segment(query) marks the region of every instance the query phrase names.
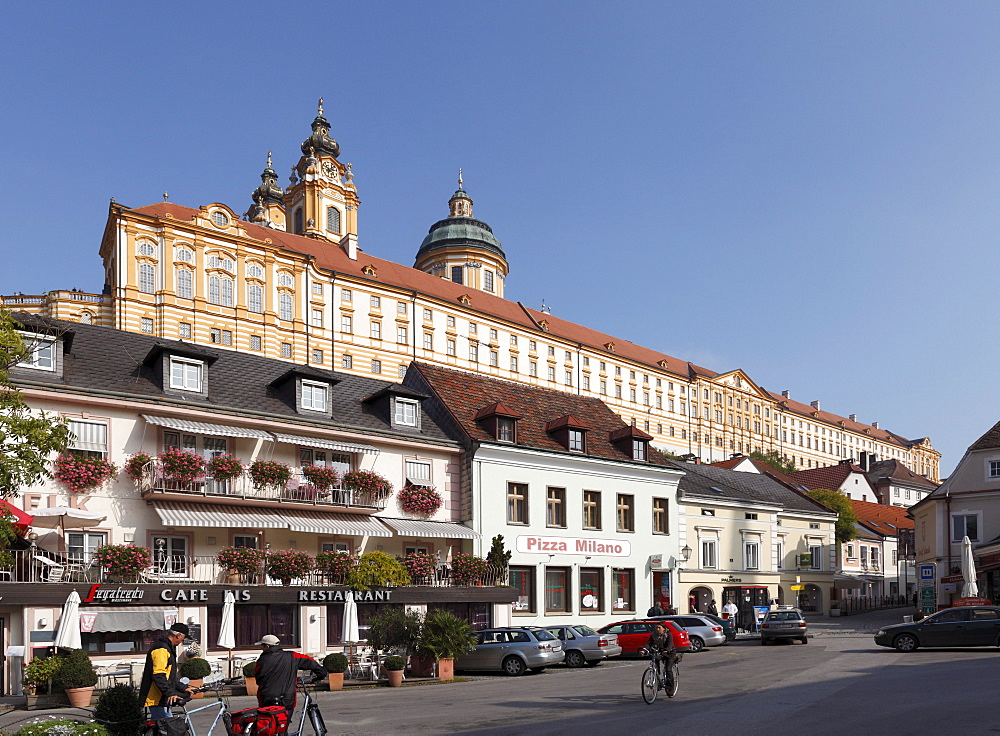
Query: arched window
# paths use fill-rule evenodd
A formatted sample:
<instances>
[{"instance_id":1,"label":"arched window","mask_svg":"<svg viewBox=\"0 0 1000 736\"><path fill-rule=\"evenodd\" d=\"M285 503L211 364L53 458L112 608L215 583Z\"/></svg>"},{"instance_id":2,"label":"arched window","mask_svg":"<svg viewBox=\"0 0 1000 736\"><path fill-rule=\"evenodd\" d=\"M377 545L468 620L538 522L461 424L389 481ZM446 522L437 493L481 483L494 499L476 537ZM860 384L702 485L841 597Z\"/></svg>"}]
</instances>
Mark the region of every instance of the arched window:
<instances>
[{"instance_id":1,"label":"arched window","mask_svg":"<svg viewBox=\"0 0 1000 736\"><path fill-rule=\"evenodd\" d=\"M80 312L80 322L83 324L92 324L93 318L92 313L86 311Z\"/></svg>"},{"instance_id":2,"label":"arched window","mask_svg":"<svg viewBox=\"0 0 1000 736\"><path fill-rule=\"evenodd\" d=\"M248 305L249 311L256 313L263 313L263 287L258 284L248 284Z\"/></svg>"},{"instance_id":3,"label":"arched window","mask_svg":"<svg viewBox=\"0 0 1000 736\"><path fill-rule=\"evenodd\" d=\"M279 285L285 287L292 287L294 284L294 277L290 274L286 272L281 272L278 277Z\"/></svg>"},{"instance_id":4,"label":"arched window","mask_svg":"<svg viewBox=\"0 0 1000 736\"><path fill-rule=\"evenodd\" d=\"M181 267L177 272L177 297L182 298L189 299L193 298L193 276L191 271Z\"/></svg>"},{"instance_id":5,"label":"arched window","mask_svg":"<svg viewBox=\"0 0 1000 736\"><path fill-rule=\"evenodd\" d=\"M293 298L291 294L284 293L280 295L279 308L279 317L283 320L293 320Z\"/></svg>"},{"instance_id":6,"label":"arched window","mask_svg":"<svg viewBox=\"0 0 1000 736\"><path fill-rule=\"evenodd\" d=\"M341 233L341 212L335 207L331 206L327 208L327 230L336 233Z\"/></svg>"},{"instance_id":7,"label":"arched window","mask_svg":"<svg viewBox=\"0 0 1000 736\"><path fill-rule=\"evenodd\" d=\"M251 263L247 265L247 276L251 278L263 279L264 275L264 269L260 264L256 263Z\"/></svg>"},{"instance_id":8,"label":"arched window","mask_svg":"<svg viewBox=\"0 0 1000 736\"><path fill-rule=\"evenodd\" d=\"M143 242L138 245L138 254L146 256L150 256L154 255L155 251L155 246L147 242Z\"/></svg>"},{"instance_id":9,"label":"arched window","mask_svg":"<svg viewBox=\"0 0 1000 736\"><path fill-rule=\"evenodd\" d=\"M295 209L294 218L294 232L298 234L302 233L303 229L303 212L301 208Z\"/></svg>"},{"instance_id":10,"label":"arched window","mask_svg":"<svg viewBox=\"0 0 1000 736\"><path fill-rule=\"evenodd\" d=\"M139 288L141 292L148 293L155 293L155 266L148 264L139 264Z\"/></svg>"},{"instance_id":11,"label":"arched window","mask_svg":"<svg viewBox=\"0 0 1000 736\"><path fill-rule=\"evenodd\" d=\"M191 263L193 260L193 253L189 249L180 247L176 249L176 260L188 263Z\"/></svg>"}]
</instances>

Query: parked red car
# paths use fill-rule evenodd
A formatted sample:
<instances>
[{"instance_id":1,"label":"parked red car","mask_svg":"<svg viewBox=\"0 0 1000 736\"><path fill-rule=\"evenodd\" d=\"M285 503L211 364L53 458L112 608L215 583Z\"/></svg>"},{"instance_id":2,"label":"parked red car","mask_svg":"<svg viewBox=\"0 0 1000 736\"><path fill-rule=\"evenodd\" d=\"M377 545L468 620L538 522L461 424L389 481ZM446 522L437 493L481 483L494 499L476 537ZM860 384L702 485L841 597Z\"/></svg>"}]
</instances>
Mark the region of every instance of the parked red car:
<instances>
[{"instance_id":1,"label":"parked red car","mask_svg":"<svg viewBox=\"0 0 1000 736\"><path fill-rule=\"evenodd\" d=\"M654 625L658 623L665 624L672 635L674 646L678 652L686 652L690 650L690 639L688 634L680 625L673 621L641 620L634 620L605 625L597 631L602 634L617 634L618 642L622 649L622 655L637 655L639 649L645 646L650 636L654 631Z\"/></svg>"}]
</instances>

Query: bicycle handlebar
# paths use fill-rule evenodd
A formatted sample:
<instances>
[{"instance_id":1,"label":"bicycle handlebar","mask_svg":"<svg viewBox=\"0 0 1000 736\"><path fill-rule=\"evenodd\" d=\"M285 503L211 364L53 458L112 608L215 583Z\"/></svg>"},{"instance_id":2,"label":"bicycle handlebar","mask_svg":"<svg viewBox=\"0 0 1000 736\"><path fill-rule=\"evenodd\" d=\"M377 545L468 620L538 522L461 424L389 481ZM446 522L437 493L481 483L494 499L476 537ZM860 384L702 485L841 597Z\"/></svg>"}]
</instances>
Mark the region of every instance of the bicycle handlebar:
<instances>
[{"instance_id":1,"label":"bicycle handlebar","mask_svg":"<svg viewBox=\"0 0 1000 736\"><path fill-rule=\"evenodd\" d=\"M234 677L230 678L226 678L214 681L196 688L191 692L182 697L182 699L174 703L174 705L184 705L191 701L193 695L211 690L218 690L225 686L236 684L244 679L240 677Z\"/></svg>"}]
</instances>

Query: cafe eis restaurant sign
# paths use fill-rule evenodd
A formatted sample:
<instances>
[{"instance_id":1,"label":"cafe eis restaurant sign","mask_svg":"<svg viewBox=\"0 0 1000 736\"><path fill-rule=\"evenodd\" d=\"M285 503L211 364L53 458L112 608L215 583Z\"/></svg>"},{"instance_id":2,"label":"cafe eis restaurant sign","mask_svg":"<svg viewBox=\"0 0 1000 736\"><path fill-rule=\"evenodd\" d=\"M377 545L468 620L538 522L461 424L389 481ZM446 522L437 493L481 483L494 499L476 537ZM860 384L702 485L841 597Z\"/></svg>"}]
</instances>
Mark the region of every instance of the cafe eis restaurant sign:
<instances>
[{"instance_id":1,"label":"cafe eis restaurant sign","mask_svg":"<svg viewBox=\"0 0 1000 736\"><path fill-rule=\"evenodd\" d=\"M534 554L563 554L592 556L597 555L613 557L629 557L631 553L630 542L623 540L615 540L581 537L574 537L521 535L516 538L516 550L521 553Z\"/></svg>"}]
</instances>

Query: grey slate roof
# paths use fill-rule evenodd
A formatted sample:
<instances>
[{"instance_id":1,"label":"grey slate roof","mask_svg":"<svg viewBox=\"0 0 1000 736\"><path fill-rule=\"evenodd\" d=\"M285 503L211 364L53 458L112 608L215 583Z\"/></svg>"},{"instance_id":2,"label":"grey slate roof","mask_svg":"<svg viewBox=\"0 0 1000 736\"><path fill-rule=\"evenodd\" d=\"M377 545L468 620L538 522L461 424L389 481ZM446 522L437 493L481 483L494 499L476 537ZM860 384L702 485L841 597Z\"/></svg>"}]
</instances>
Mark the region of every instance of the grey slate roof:
<instances>
[{"instance_id":1,"label":"grey slate roof","mask_svg":"<svg viewBox=\"0 0 1000 736\"><path fill-rule=\"evenodd\" d=\"M392 429L363 399L389 387L394 383L275 360L241 352L188 345L184 342L117 330L112 328L44 318L20 313L13 317L27 329L63 336L66 347L62 377L51 372L29 369L11 369L9 378L17 386L46 386L85 393L89 391L103 392L135 400L149 400L155 406L184 406L235 414L249 414L287 421L309 427L321 426L412 439L424 439L455 444L431 418L424 414L420 429ZM189 354L192 347L208 359L208 396L178 396L176 392L166 393L161 389L158 369L144 360L158 346L162 349L180 348ZM332 419L303 416L282 396L287 394L271 384L294 367L314 379L326 378L335 384L330 392Z\"/></svg>"},{"instance_id":2,"label":"grey slate roof","mask_svg":"<svg viewBox=\"0 0 1000 736\"><path fill-rule=\"evenodd\" d=\"M755 473L739 472L714 466L670 461L668 464L685 472L679 484L681 498L706 497L710 498L763 503L778 505L789 510L835 514L827 507L783 485L767 475Z\"/></svg>"}]
</instances>

